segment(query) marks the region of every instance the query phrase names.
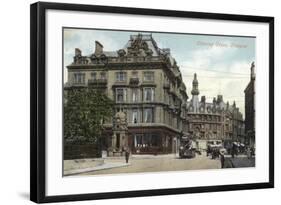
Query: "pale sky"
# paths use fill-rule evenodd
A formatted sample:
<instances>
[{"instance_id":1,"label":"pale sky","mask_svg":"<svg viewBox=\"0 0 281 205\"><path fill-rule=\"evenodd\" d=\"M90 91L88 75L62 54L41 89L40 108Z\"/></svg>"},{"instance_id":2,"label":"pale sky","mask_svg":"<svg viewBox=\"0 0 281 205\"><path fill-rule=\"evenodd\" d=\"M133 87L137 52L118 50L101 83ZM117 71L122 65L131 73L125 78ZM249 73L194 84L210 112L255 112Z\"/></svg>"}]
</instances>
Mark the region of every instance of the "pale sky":
<instances>
[{"instance_id":1,"label":"pale sky","mask_svg":"<svg viewBox=\"0 0 281 205\"><path fill-rule=\"evenodd\" d=\"M236 37L205 35L184 34L162 33L157 33L153 32L152 35L159 48L170 48L172 56L176 59L177 63L180 68L184 82L187 88L187 94L191 100L191 94L193 74L196 73L199 83L200 96L205 95L208 102L212 102L213 97L222 94L225 102L228 101L232 104L234 100L244 116L244 91L250 79L250 67L252 62L255 61L255 38L251 37ZM76 47L82 49L82 55L89 55L94 52L96 40L103 44L105 51L115 51L124 47L131 35L141 33L137 32L85 29L64 29L64 69L65 83L67 80L66 70L65 66L69 65L73 61L74 51ZM145 32L140 32L144 34Z\"/></svg>"}]
</instances>

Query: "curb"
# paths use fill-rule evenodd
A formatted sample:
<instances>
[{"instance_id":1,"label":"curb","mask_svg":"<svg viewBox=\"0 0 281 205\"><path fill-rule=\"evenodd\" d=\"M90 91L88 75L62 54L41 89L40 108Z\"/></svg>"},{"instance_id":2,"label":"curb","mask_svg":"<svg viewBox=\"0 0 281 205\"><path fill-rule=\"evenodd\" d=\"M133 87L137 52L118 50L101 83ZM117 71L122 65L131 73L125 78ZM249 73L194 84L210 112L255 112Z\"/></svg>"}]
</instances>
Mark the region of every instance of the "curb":
<instances>
[{"instance_id":1,"label":"curb","mask_svg":"<svg viewBox=\"0 0 281 205\"><path fill-rule=\"evenodd\" d=\"M110 164L105 164L94 167L87 168L81 169L72 170L64 171L64 176L68 176L80 174L89 172L103 170L115 168L130 166L131 165L130 163L126 164L122 163L123 164L117 163L108 163Z\"/></svg>"}]
</instances>

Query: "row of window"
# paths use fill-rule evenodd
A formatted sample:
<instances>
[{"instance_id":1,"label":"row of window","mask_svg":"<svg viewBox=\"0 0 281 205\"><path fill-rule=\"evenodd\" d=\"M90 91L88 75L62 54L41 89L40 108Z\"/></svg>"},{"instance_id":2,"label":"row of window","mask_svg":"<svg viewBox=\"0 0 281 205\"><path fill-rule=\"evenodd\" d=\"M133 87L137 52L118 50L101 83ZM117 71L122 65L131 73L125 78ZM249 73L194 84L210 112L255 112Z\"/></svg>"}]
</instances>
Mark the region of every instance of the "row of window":
<instances>
[{"instance_id":1,"label":"row of window","mask_svg":"<svg viewBox=\"0 0 281 205\"><path fill-rule=\"evenodd\" d=\"M201 129L205 129L207 131L212 129L214 131L221 129L221 125L215 124L203 124L199 125L199 126ZM190 129L197 129L198 127L198 124L190 124ZM229 129L228 125L227 128L228 129Z\"/></svg>"},{"instance_id":2,"label":"row of window","mask_svg":"<svg viewBox=\"0 0 281 205\"><path fill-rule=\"evenodd\" d=\"M153 108L144 108L143 111L143 122L146 123L153 123L154 121L154 112ZM141 112L141 111L137 109L133 109L132 112L132 116L131 120L133 121L130 121L134 124L138 123L141 119L141 117L140 119L142 113Z\"/></svg>"},{"instance_id":3,"label":"row of window","mask_svg":"<svg viewBox=\"0 0 281 205\"><path fill-rule=\"evenodd\" d=\"M134 124L139 123L153 123L154 121L154 108L147 108L139 109L135 108L130 111L129 114L128 122L130 122ZM124 112L126 112L126 110L122 109L121 110ZM119 110L121 109L117 109L116 112L121 111Z\"/></svg>"},{"instance_id":4,"label":"row of window","mask_svg":"<svg viewBox=\"0 0 281 205\"><path fill-rule=\"evenodd\" d=\"M78 72L80 73L74 73L73 75L74 79L73 77L73 83L76 84L85 84L85 73L84 73ZM104 79L102 80L106 79L106 74L105 72L101 72L100 75L99 79ZM97 79L97 74L98 73L95 72L91 73L91 79L95 79L93 80Z\"/></svg>"},{"instance_id":5,"label":"row of window","mask_svg":"<svg viewBox=\"0 0 281 205\"><path fill-rule=\"evenodd\" d=\"M154 134L135 134L134 137L134 147L137 148L142 147L146 147L161 146L162 144L162 140L161 136Z\"/></svg>"},{"instance_id":6,"label":"row of window","mask_svg":"<svg viewBox=\"0 0 281 205\"><path fill-rule=\"evenodd\" d=\"M150 88L146 87L147 88L143 88L143 101L148 102L154 102L155 96L155 90L154 88ZM115 97L116 95L116 102L126 102L128 101L127 92L127 88L116 88L115 93L116 91ZM139 90L137 89L132 89L131 97L131 101L134 102L138 102L142 99L138 99L140 98Z\"/></svg>"},{"instance_id":7,"label":"row of window","mask_svg":"<svg viewBox=\"0 0 281 205\"><path fill-rule=\"evenodd\" d=\"M154 72L150 71L146 71L144 72L143 73L143 81L146 82L154 82ZM116 81L119 82L126 82L127 80L127 72L123 72L124 71L120 72L116 72ZM138 72L136 71L132 71L132 78L138 78Z\"/></svg>"},{"instance_id":8,"label":"row of window","mask_svg":"<svg viewBox=\"0 0 281 205\"><path fill-rule=\"evenodd\" d=\"M208 124L202 124L201 127L202 129L206 129L207 130L211 129L215 130L220 129L220 126L216 124L210 124L206 123ZM225 124L225 128L228 132L229 130L231 131L232 129L232 125L230 124ZM197 125L195 124L190 124L190 129L194 129ZM209 117L208 115L208 120L211 121ZM219 119L219 117L217 118L213 118L215 119ZM203 119L206 120L206 118ZM215 122L215 120L212 121ZM240 126L239 129L241 129ZM196 117L195 115L194 117ZM204 117L206 117L205 115ZM213 117L215 117L214 115Z\"/></svg>"},{"instance_id":9,"label":"row of window","mask_svg":"<svg viewBox=\"0 0 281 205\"><path fill-rule=\"evenodd\" d=\"M219 122L221 121L221 117L217 116L205 115L191 115L190 114L189 119L193 120L197 120L208 121Z\"/></svg>"},{"instance_id":10,"label":"row of window","mask_svg":"<svg viewBox=\"0 0 281 205\"><path fill-rule=\"evenodd\" d=\"M96 80L97 78L97 73L96 72L92 72L91 75L91 79L92 79ZM106 79L106 73L105 72L101 72L100 75L100 79Z\"/></svg>"},{"instance_id":11,"label":"row of window","mask_svg":"<svg viewBox=\"0 0 281 205\"><path fill-rule=\"evenodd\" d=\"M73 82L77 84L84 84L85 82L85 73L78 72L80 73L74 73L74 78ZM146 82L154 82L154 72L150 71L145 71L147 72L143 72L143 81ZM116 72L116 81L119 82L126 82L127 80L127 72L123 72L124 71L120 72ZM95 80L96 79L98 78L97 73L98 72L92 72L91 75L91 79ZM101 71L99 79L106 79L106 73ZM132 78L138 78L138 72L136 71L132 71Z\"/></svg>"}]
</instances>

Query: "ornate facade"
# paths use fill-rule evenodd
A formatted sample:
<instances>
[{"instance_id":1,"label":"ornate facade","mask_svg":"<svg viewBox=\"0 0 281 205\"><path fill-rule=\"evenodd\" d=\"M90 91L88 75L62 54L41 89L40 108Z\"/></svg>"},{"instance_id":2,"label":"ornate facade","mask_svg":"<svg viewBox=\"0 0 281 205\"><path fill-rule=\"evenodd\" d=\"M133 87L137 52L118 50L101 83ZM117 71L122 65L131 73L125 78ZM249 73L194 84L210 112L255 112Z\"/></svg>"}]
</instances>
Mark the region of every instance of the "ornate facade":
<instances>
[{"instance_id":1,"label":"ornate facade","mask_svg":"<svg viewBox=\"0 0 281 205\"><path fill-rule=\"evenodd\" d=\"M172 56L169 49L160 49L151 35L140 35L131 35L129 40L123 48L116 51L104 51L101 43L96 41L95 46L95 50L92 54L84 56L81 50L76 47L73 63L67 66L68 72L68 81L66 86L71 88L84 86L101 89L115 102L115 111L121 115L125 114L127 123L127 129L124 136L115 129L114 117L110 122L105 122L104 145L111 152L120 152L126 146L130 147L133 153L170 153L176 151L177 139L180 135L187 133L186 104L188 98L185 85L182 80L182 76L176 61Z\"/></svg>"},{"instance_id":2,"label":"ornate facade","mask_svg":"<svg viewBox=\"0 0 281 205\"><path fill-rule=\"evenodd\" d=\"M199 84L196 73L194 76L191 94L192 94L192 99L188 102L187 107L188 130L189 136L196 140L199 148L204 149L206 148L206 142L210 140L233 141L243 141L244 137L244 123L242 114L236 106L235 100L232 105L229 105L229 102L224 103L222 95L218 95L217 98L213 98L213 102L206 102L206 97L202 95L199 101Z\"/></svg>"},{"instance_id":3,"label":"ornate facade","mask_svg":"<svg viewBox=\"0 0 281 205\"><path fill-rule=\"evenodd\" d=\"M133 153L169 153L176 152L179 138L184 135L191 137L201 143L206 144L206 140L212 139L225 140L237 140L244 135L244 127L242 115L235 104L224 103L223 96L219 95L210 104L203 95L199 101L199 85L196 74L194 76L192 93L192 99L188 102L188 97L179 67L176 61L172 56L168 48L159 48L152 35L131 35L129 40L123 48L116 51L104 51L103 46L100 42L95 41L95 49L91 55L82 55L82 51L76 47L73 62L67 66L68 72L68 81L65 86L69 89L77 87L86 87L103 90L108 97L115 101L115 113L113 118L104 124L105 130L103 136L103 145L108 151L109 155L120 154L124 148L129 147Z\"/></svg>"}]
</instances>

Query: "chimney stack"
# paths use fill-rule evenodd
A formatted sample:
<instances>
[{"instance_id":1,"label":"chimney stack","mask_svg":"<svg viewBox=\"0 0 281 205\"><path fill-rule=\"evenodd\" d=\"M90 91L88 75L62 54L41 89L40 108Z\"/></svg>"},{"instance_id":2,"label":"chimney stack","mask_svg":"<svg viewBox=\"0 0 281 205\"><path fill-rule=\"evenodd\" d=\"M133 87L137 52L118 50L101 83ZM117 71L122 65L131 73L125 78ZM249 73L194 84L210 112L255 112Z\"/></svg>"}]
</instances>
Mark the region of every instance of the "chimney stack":
<instances>
[{"instance_id":1,"label":"chimney stack","mask_svg":"<svg viewBox=\"0 0 281 205\"><path fill-rule=\"evenodd\" d=\"M103 52L103 46L99 41L95 41L95 55L98 56L102 54Z\"/></svg>"},{"instance_id":2,"label":"chimney stack","mask_svg":"<svg viewBox=\"0 0 281 205\"><path fill-rule=\"evenodd\" d=\"M75 48L75 56L81 56L82 54L81 50L79 48Z\"/></svg>"}]
</instances>

